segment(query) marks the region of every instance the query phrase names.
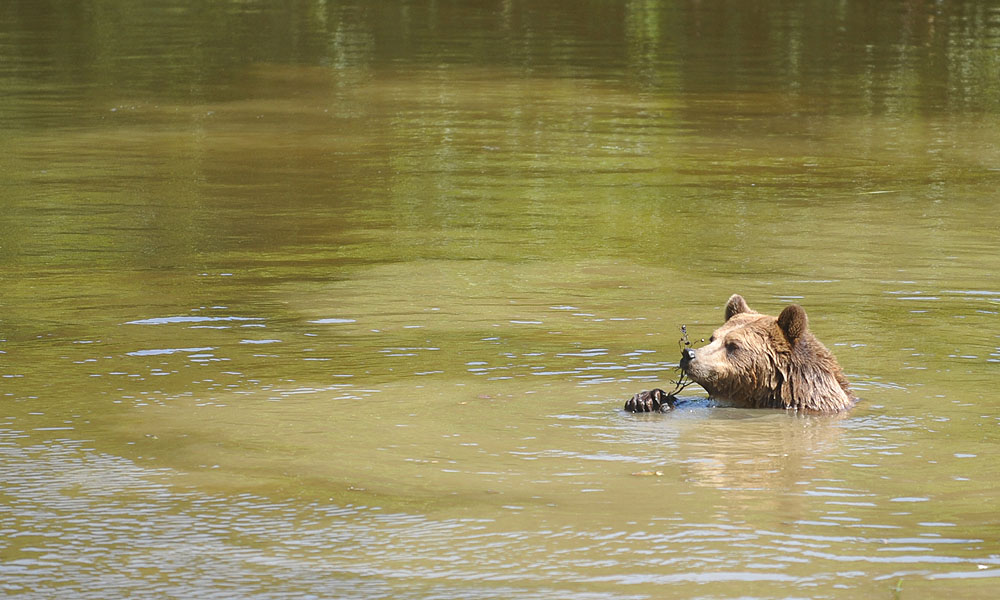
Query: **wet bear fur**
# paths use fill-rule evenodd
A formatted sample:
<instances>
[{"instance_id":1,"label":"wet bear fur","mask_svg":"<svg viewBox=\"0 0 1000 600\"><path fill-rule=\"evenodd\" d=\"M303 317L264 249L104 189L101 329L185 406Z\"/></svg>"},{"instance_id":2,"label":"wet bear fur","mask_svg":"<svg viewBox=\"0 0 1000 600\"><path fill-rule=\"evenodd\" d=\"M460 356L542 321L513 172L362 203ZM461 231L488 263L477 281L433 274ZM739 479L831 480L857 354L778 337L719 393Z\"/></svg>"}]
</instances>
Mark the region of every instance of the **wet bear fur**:
<instances>
[{"instance_id":1,"label":"wet bear fur","mask_svg":"<svg viewBox=\"0 0 1000 600\"><path fill-rule=\"evenodd\" d=\"M789 305L776 317L761 314L751 309L741 295L734 295L728 300L725 310L725 323L714 332L709 344L701 348L685 350L680 365L685 373L708 392L711 397L730 402L735 405L756 408L779 408L815 412L839 412L851 408L857 401L835 357L809 330L806 312L799 305Z\"/></svg>"}]
</instances>

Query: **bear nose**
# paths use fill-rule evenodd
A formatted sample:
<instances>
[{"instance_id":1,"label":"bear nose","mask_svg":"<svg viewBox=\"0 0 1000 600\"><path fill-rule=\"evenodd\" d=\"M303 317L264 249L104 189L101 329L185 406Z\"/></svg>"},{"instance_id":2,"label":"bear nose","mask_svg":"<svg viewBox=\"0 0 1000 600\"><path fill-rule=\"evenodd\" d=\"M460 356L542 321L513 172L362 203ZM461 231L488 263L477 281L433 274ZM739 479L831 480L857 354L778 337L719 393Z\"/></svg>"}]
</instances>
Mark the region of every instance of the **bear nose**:
<instances>
[{"instance_id":1,"label":"bear nose","mask_svg":"<svg viewBox=\"0 0 1000 600\"><path fill-rule=\"evenodd\" d=\"M694 349L689 348L685 348L682 352L683 359L690 361L695 359L695 353Z\"/></svg>"}]
</instances>

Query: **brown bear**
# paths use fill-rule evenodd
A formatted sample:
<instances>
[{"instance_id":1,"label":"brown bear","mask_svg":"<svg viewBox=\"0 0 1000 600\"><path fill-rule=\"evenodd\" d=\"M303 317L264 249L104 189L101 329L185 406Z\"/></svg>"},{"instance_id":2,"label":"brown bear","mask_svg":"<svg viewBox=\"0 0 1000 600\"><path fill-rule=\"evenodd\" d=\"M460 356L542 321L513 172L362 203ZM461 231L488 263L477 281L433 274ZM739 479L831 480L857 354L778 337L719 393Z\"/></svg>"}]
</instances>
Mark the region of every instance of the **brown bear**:
<instances>
[{"instance_id":1,"label":"brown bear","mask_svg":"<svg viewBox=\"0 0 1000 600\"><path fill-rule=\"evenodd\" d=\"M797 305L789 305L776 317L761 314L751 309L740 295L733 295L726 304L725 323L713 333L708 345L698 349L684 348L680 365L683 372L707 391L711 397L745 407L760 408L776 408L820 412L839 412L851 408L857 400L832 353L808 330L808 320L804 309ZM671 409L674 403L661 400L651 392L635 395L626 405L626 409L635 412Z\"/></svg>"}]
</instances>

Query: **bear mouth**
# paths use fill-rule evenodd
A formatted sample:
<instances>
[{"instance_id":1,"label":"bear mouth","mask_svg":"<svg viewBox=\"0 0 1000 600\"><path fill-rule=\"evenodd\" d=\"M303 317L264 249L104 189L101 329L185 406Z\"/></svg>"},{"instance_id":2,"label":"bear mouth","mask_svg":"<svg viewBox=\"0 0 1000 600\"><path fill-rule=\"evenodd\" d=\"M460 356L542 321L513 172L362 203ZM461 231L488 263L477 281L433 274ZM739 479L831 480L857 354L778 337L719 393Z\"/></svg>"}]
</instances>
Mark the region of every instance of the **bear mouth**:
<instances>
[{"instance_id":1,"label":"bear mouth","mask_svg":"<svg viewBox=\"0 0 1000 600\"><path fill-rule=\"evenodd\" d=\"M700 372L695 361L696 358L693 353L685 352L678 365L682 373L695 383L704 389L711 395L713 391L709 380L713 378Z\"/></svg>"},{"instance_id":2,"label":"bear mouth","mask_svg":"<svg viewBox=\"0 0 1000 600\"><path fill-rule=\"evenodd\" d=\"M704 380L705 380L704 373L699 373L698 365L696 362L696 357L693 352L685 352L682 357L678 365L682 372L697 383L701 385Z\"/></svg>"}]
</instances>

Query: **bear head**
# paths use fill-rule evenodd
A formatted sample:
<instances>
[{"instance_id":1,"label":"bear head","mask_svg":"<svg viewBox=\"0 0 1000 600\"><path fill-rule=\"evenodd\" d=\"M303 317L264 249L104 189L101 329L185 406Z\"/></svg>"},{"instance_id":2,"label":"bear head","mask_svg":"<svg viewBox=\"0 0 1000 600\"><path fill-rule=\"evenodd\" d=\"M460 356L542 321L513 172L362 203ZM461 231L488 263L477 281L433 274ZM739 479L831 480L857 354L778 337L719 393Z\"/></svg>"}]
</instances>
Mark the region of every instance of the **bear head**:
<instances>
[{"instance_id":1,"label":"bear head","mask_svg":"<svg viewBox=\"0 0 1000 600\"><path fill-rule=\"evenodd\" d=\"M856 400L834 356L809 330L806 312L799 305L789 305L776 318L753 311L740 295L733 295L726 304L724 325L714 331L708 345L701 348L684 350L680 366L689 377L704 388L712 397L741 406L761 408L780 408L826 412L834 412L849 409Z\"/></svg>"}]
</instances>

